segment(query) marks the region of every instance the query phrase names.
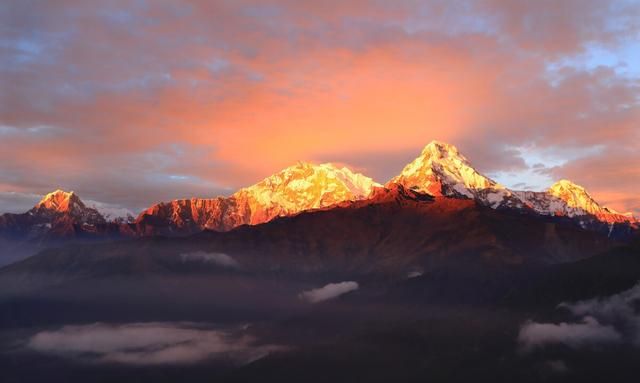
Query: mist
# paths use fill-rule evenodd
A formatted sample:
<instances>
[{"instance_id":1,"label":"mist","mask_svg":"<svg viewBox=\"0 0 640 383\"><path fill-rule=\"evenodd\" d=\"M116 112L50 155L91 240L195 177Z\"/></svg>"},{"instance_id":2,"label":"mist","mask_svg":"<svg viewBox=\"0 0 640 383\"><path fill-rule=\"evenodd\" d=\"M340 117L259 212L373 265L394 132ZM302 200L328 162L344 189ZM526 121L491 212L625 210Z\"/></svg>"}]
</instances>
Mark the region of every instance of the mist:
<instances>
[{"instance_id":1,"label":"mist","mask_svg":"<svg viewBox=\"0 0 640 383\"><path fill-rule=\"evenodd\" d=\"M244 333L242 329L227 330L210 328L210 324L203 324L184 322L153 322L149 323L110 324L96 323L85 325L68 325L55 330L37 332L27 341L26 347L31 350L94 363L117 363L135 365L189 364L211 359L223 360L240 365L257 360L273 352L286 349L277 345L257 345L255 338Z\"/></svg>"},{"instance_id":2,"label":"mist","mask_svg":"<svg viewBox=\"0 0 640 383\"><path fill-rule=\"evenodd\" d=\"M563 344L575 348L588 346L624 343L640 348L640 313L637 306L640 301L640 282L630 289L607 297L600 297L574 302L562 302L557 309L566 310L576 318L576 322L548 323L537 323L530 320L521 327L518 337L518 341L525 350L529 350L552 344Z\"/></svg>"}]
</instances>

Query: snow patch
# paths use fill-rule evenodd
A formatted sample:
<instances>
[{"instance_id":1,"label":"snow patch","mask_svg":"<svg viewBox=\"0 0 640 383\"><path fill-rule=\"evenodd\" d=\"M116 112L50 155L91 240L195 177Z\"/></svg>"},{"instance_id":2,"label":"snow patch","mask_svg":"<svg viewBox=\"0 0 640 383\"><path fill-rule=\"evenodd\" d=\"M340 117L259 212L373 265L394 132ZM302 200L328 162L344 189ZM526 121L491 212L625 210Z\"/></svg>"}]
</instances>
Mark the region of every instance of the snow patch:
<instances>
[{"instance_id":1,"label":"snow patch","mask_svg":"<svg viewBox=\"0 0 640 383\"><path fill-rule=\"evenodd\" d=\"M88 207L96 210L102 215L105 220L110 221L120 221L129 223L134 221L135 217L134 213L128 209L125 208L118 205L105 203L92 200L87 200L84 204Z\"/></svg>"}]
</instances>

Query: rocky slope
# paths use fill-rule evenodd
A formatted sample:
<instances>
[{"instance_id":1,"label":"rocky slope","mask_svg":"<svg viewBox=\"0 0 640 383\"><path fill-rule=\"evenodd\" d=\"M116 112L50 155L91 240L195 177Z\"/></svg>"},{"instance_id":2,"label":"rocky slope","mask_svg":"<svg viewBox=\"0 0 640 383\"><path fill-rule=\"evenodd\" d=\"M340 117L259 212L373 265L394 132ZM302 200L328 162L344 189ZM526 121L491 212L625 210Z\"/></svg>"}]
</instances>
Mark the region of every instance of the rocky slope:
<instances>
[{"instance_id":1,"label":"rocky slope","mask_svg":"<svg viewBox=\"0 0 640 383\"><path fill-rule=\"evenodd\" d=\"M36 256L3 269L0 275L40 274L60 269L64 280L127 275L134 276L152 273L200 273L209 268L227 272L287 275L303 279L328 273L366 279L378 277L404 279L411 275L420 275L451 268L473 274L485 267L511 267L543 265L575 261L604 251L616 245L604 235L583 230L569 222L535 215L526 215L507 210L497 210L482 206L470 199L435 197L396 185L391 188L377 188L370 199L337 205L330 208L304 212L294 216L277 218L264 225L245 225L234 230L223 232L208 231L186 238L148 238L110 243L72 246L44 251ZM212 257L221 255L233 262L234 268L214 262L208 262L205 256Z\"/></svg>"}]
</instances>

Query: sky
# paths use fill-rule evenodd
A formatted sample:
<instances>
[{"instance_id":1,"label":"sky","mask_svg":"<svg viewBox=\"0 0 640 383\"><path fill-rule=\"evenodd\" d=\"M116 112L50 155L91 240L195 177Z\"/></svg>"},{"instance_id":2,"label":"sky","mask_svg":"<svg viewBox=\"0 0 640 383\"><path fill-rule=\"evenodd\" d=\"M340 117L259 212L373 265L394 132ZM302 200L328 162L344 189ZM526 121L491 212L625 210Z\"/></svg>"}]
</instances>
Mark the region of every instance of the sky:
<instances>
[{"instance_id":1,"label":"sky","mask_svg":"<svg viewBox=\"0 0 640 383\"><path fill-rule=\"evenodd\" d=\"M295 1L141 0L123 1L11 0L0 3L0 211L21 212L31 207L41 195L59 188L76 191L81 198L139 211L156 202L178 198L226 196L238 188L249 185L300 160L344 164L383 183L393 177L433 139L455 144L477 169L511 188L542 190L563 177L582 185L599 201L620 211L640 211L640 1L572 0Z\"/></svg>"}]
</instances>

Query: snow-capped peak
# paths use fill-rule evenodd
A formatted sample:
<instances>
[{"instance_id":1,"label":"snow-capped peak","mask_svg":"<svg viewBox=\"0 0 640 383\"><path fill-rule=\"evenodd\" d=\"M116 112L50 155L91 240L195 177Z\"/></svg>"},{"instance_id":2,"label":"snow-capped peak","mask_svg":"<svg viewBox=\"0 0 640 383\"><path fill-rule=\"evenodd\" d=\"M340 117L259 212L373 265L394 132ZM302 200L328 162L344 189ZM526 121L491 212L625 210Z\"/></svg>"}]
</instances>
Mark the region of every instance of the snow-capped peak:
<instances>
[{"instance_id":1,"label":"snow-capped peak","mask_svg":"<svg viewBox=\"0 0 640 383\"><path fill-rule=\"evenodd\" d=\"M273 190L271 191L284 190L299 193L307 193L311 191L326 193L331 193L342 190L347 192L358 198L366 197L370 194L373 188L381 185L375 182L370 178L359 173L355 173L346 167L339 168L330 163L320 164L318 165L301 161L296 164L268 177L256 184L242 190L251 190L256 191Z\"/></svg>"},{"instance_id":2,"label":"snow-capped peak","mask_svg":"<svg viewBox=\"0 0 640 383\"><path fill-rule=\"evenodd\" d=\"M397 184L434 195L461 195L474 199L480 191L493 190L501 193L506 189L501 185L479 173L459 151L455 146L434 140L426 146L418 157L404 168L400 175L390 181Z\"/></svg>"},{"instance_id":3,"label":"snow-capped peak","mask_svg":"<svg viewBox=\"0 0 640 383\"><path fill-rule=\"evenodd\" d=\"M580 208L590 213L594 213L601 209L597 203L582 186L576 184L566 179L563 179L553 184L547 191L550 195L554 196L564 201L569 206L575 208Z\"/></svg>"},{"instance_id":4,"label":"snow-capped peak","mask_svg":"<svg viewBox=\"0 0 640 383\"><path fill-rule=\"evenodd\" d=\"M253 225L267 222L277 217L290 216L309 210L325 208L349 201L364 200L372 197L381 185L363 175L333 164L315 164L307 162L300 162L272 175L253 185L239 190L229 197L220 197L209 199L174 200L169 203L156 204L140 214L135 222L147 232L187 233L204 229L224 231L246 224ZM542 215L586 215L583 211L569 206L560 198L546 192L522 192L510 190L475 170L455 146L434 140L426 146L418 157L404 168L401 174L389 181L389 188L400 186L430 195L472 199L483 205L496 209L501 208L520 209ZM164 226L160 229L157 222L165 222Z\"/></svg>"},{"instance_id":5,"label":"snow-capped peak","mask_svg":"<svg viewBox=\"0 0 640 383\"><path fill-rule=\"evenodd\" d=\"M246 224L254 225L267 222L277 217L290 216L309 210L328 207L347 201L368 199L380 185L364 175L356 173L345 167L339 167L332 164L314 164L307 162L298 163L268 177L254 185L239 190L231 196L208 199L175 200L170 203L163 203L155 205L141 213L136 221L144 225L148 217L154 216L166 221L169 227L177 232L188 232L193 229L200 230L205 229L225 231Z\"/></svg>"},{"instance_id":6,"label":"snow-capped peak","mask_svg":"<svg viewBox=\"0 0 640 383\"><path fill-rule=\"evenodd\" d=\"M105 219L97 210L87 206L81 200L73 191L67 192L59 189L46 195L27 213L33 216L39 217L43 219L53 219L60 216L70 217L75 223L90 224L104 223Z\"/></svg>"},{"instance_id":7,"label":"snow-capped peak","mask_svg":"<svg viewBox=\"0 0 640 383\"><path fill-rule=\"evenodd\" d=\"M61 213L67 213L80 211L85 208L85 205L73 191L68 192L58 189L44 196L39 203L35 205L34 209L39 210L46 209L44 210L53 211Z\"/></svg>"},{"instance_id":8,"label":"snow-capped peak","mask_svg":"<svg viewBox=\"0 0 640 383\"><path fill-rule=\"evenodd\" d=\"M542 215L560 215L572 217L590 215L603 222L635 222L635 218L627 214L623 214L599 205L584 188L567 180L560 180L550 187L546 192L512 191L476 171L455 146L437 141L433 141L426 146L419 157L405 167L401 173L389 182L400 184L405 187L428 193L437 196L462 196L473 199L482 204L491 207L528 208Z\"/></svg>"},{"instance_id":9,"label":"snow-capped peak","mask_svg":"<svg viewBox=\"0 0 640 383\"><path fill-rule=\"evenodd\" d=\"M318 165L306 162L298 162L298 163L266 178L255 185L242 189L233 195L237 200L248 200L252 213L252 223L264 221L264 215L288 215L311 209L321 208L345 201L363 199L369 197L375 187L382 186L369 178L359 173L355 173L345 167L340 168L332 164L328 163Z\"/></svg>"},{"instance_id":10,"label":"snow-capped peak","mask_svg":"<svg viewBox=\"0 0 640 383\"><path fill-rule=\"evenodd\" d=\"M86 206L90 208L94 209L100 213L105 220L118 223L129 223L135 221L135 215L133 212L126 208L116 205L109 204L90 200L86 200Z\"/></svg>"},{"instance_id":11,"label":"snow-capped peak","mask_svg":"<svg viewBox=\"0 0 640 383\"><path fill-rule=\"evenodd\" d=\"M566 179L562 179L551 186L547 191L548 194L563 201L568 207L577 211L580 213L593 215L602 221L612 222L636 221L631 213L620 213L612 209L602 206L596 202L594 198L587 192L585 188Z\"/></svg>"}]
</instances>

